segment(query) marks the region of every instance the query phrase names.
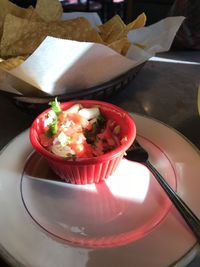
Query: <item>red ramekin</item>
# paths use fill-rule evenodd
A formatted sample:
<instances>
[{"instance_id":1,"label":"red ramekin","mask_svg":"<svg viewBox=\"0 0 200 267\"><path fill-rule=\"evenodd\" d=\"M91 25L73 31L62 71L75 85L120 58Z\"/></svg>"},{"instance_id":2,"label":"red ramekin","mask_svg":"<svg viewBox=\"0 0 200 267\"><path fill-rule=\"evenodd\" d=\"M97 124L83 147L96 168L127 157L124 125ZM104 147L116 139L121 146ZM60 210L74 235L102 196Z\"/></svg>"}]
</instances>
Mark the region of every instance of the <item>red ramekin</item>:
<instances>
[{"instance_id":1,"label":"red ramekin","mask_svg":"<svg viewBox=\"0 0 200 267\"><path fill-rule=\"evenodd\" d=\"M78 103L87 108L98 104L100 111L105 118L114 120L120 127L120 138L126 137L126 141L115 149L100 156L88 158L80 158L73 161L62 158L52 153L47 150L40 144L39 137L43 130L43 120L45 115L50 109L50 108L41 113L33 122L30 129L30 141L34 149L42 155L48 161L50 168L63 180L75 184L85 184L98 183L111 175L116 169L125 152L131 145L135 139L136 135L136 128L135 123L132 117L127 112L120 108L112 104L106 102L94 100L75 100L77 101L72 101L61 103L62 110L67 110L73 105Z\"/></svg>"}]
</instances>

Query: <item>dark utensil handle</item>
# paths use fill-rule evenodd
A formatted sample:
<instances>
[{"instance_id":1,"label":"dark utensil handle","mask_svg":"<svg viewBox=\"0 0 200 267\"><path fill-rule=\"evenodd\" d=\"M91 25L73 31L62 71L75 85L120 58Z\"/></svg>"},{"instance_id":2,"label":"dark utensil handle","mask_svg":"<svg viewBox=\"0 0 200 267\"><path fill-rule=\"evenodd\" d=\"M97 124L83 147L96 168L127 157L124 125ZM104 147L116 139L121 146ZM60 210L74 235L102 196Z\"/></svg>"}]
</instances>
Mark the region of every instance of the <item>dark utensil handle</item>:
<instances>
[{"instance_id":1,"label":"dark utensil handle","mask_svg":"<svg viewBox=\"0 0 200 267\"><path fill-rule=\"evenodd\" d=\"M155 177L158 182L166 193L174 205L183 217L190 228L196 237L199 244L200 244L200 221L197 217L191 210L187 205L177 194L171 187L158 171L156 169L148 160L145 164Z\"/></svg>"}]
</instances>

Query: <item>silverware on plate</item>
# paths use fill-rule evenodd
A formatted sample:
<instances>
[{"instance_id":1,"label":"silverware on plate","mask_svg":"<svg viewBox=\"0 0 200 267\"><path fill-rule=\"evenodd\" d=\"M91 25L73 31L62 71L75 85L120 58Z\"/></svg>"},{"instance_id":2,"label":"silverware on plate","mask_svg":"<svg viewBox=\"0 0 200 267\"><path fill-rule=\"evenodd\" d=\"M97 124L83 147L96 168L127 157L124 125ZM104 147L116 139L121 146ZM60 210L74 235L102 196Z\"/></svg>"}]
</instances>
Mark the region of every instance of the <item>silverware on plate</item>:
<instances>
[{"instance_id":1,"label":"silverware on plate","mask_svg":"<svg viewBox=\"0 0 200 267\"><path fill-rule=\"evenodd\" d=\"M194 234L196 238L198 243L200 244L200 221L196 215L194 213L172 188L167 182L164 178L150 162L149 159L149 155L147 151L135 140L131 147L126 151L126 155L124 157L129 160L134 161L141 163L147 167L152 173L165 192L184 219L187 224Z\"/></svg>"}]
</instances>

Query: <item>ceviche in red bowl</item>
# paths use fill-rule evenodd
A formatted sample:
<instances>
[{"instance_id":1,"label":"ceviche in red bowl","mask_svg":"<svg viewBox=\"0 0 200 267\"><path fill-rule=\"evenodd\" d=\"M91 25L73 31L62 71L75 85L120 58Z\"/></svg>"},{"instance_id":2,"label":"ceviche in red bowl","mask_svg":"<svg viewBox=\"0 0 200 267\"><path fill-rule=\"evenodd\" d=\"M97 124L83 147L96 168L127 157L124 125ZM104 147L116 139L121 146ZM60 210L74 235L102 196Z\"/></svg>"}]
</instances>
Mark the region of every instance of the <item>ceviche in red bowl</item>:
<instances>
[{"instance_id":1,"label":"ceviche in red bowl","mask_svg":"<svg viewBox=\"0 0 200 267\"><path fill-rule=\"evenodd\" d=\"M112 104L106 102L94 100L83 100L60 103L56 100L49 103L51 107L40 114L34 121L30 129L30 141L34 149L46 158L50 166L57 175L64 181L76 184L98 183L112 174L117 167L125 152L130 146L134 140L136 135L136 127L133 118L124 110Z\"/></svg>"}]
</instances>

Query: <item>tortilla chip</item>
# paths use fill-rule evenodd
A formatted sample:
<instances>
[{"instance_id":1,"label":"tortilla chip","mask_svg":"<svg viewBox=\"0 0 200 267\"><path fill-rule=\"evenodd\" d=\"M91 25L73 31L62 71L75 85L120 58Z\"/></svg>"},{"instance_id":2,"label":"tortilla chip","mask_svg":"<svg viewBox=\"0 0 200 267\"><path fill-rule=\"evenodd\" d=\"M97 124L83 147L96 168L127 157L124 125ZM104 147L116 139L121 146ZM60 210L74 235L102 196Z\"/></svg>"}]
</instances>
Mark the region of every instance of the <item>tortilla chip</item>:
<instances>
[{"instance_id":1,"label":"tortilla chip","mask_svg":"<svg viewBox=\"0 0 200 267\"><path fill-rule=\"evenodd\" d=\"M74 19L64 21L52 22L49 24L53 27L57 27L57 26L61 27L65 29L65 34L61 36L60 35L58 31L58 35L60 36L60 38L70 39L78 41L82 41L99 43L103 44L104 43L97 30L91 26L90 22L85 18L83 17L79 17ZM54 37L56 37L55 34L57 34L55 28Z\"/></svg>"},{"instance_id":2,"label":"tortilla chip","mask_svg":"<svg viewBox=\"0 0 200 267\"><path fill-rule=\"evenodd\" d=\"M126 42L125 42L123 47L122 50L121 54L125 56L126 56L127 53L131 45L131 44L128 40L128 38Z\"/></svg>"},{"instance_id":3,"label":"tortilla chip","mask_svg":"<svg viewBox=\"0 0 200 267\"><path fill-rule=\"evenodd\" d=\"M22 18L25 18L33 20L41 20L41 17L36 13L34 8L31 6L27 8L22 8L18 6L7 0L0 0L0 7L1 5L0 14L0 21L4 21L5 18L7 14L11 14Z\"/></svg>"},{"instance_id":4,"label":"tortilla chip","mask_svg":"<svg viewBox=\"0 0 200 267\"><path fill-rule=\"evenodd\" d=\"M1 56L5 58L6 57L15 57L20 55L27 55L26 50L26 44L21 44L21 51L24 51L22 52L24 53L20 54L19 47L17 46L17 42L23 38L21 37L28 33L29 29L29 25L31 25L35 23L30 21L26 19L24 19L8 14L5 19L4 24L2 37L0 45L0 48ZM15 46L16 44L16 48L15 50Z\"/></svg>"},{"instance_id":5,"label":"tortilla chip","mask_svg":"<svg viewBox=\"0 0 200 267\"><path fill-rule=\"evenodd\" d=\"M100 32L100 35L103 41L108 44L112 44L114 42L118 40L121 40L126 37L129 31L137 28L144 27L146 22L146 17L145 13L143 13L140 15L133 21L127 25L125 25L121 18L117 15L116 15L108 21L98 27ZM120 42L117 42L117 44L120 44Z\"/></svg>"},{"instance_id":6,"label":"tortilla chip","mask_svg":"<svg viewBox=\"0 0 200 267\"><path fill-rule=\"evenodd\" d=\"M42 18L46 21L55 21L60 20L63 12L63 9L61 3L57 0L37 0L36 8L35 9L36 11L39 15Z\"/></svg>"},{"instance_id":7,"label":"tortilla chip","mask_svg":"<svg viewBox=\"0 0 200 267\"><path fill-rule=\"evenodd\" d=\"M127 37L125 37L112 43L107 46L111 48L112 48L112 49L121 54L125 56L131 44L128 40Z\"/></svg>"},{"instance_id":8,"label":"tortilla chip","mask_svg":"<svg viewBox=\"0 0 200 267\"><path fill-rule=\"evenodd\" d=\"M5 60L0 61L0 68L2 68L6 70L10 70L18 66L24 62L25 58L26 57L19 56L18 57L12 58Z\"/></svg>"},{"instance_id":9,"label":"tortilla chip","mask_svg":"<svg viewBox=\"0 0 200 267\"><path fill-rule=\"evenodd\" d=\"M124 44L124 39L126 38L118 40L114 42L113 42L107 46L109 47L117 52L121 54Z\"/></svg>"},{"instance_id":10,"label":"tortilla chip","mask_svg":"<svg viewBox=\"0 0 200 267\"><path fill-rule=\"evenodd\" d=\"M127 25L125 31L128 32L131 30L133 30L139 28L144 27L146 23L146 18L147 20L145 13L140 14L134 21L133 21Z\"/></svg>"},{"instance_id":11,"label":"tortilla chip","mask_svg":"<svg viewBox=\"0 0 200 267\"><path fill-rule=\"evenodd\" d=\"M27 8L26 9L25 14L24 12L22 16L22 14L18 14L18 17L30 20L31 21L44 21L38 14L35 9L31 6ZM13 15L15 15L14 13Z\"/></svg>"},{"instance_id":12,"label":"tortilla chip","mask_svg":"<svg viewBox=\"0 0 200 267\"><path fill-rule=\"evenodd\" d=\"M121 36L123 32L126 27L126 26L122 20L119 15L116 15L113 17L105 23L99 26L100 35L102 39L105 43L109 44L117 40L121 39Z\"/></svg>"},{"instance_id":13,"label":"tortilla chip","mask_svg":"<svg viewBox=\"0 0 200 267\"><path fill-rule=\"evenodd\" d=\"M35 11L35 9L31 6L28 8L22 8L12 3L7 0L0 0L0 7L1 5L0 12L0 38L1 38L3 30L3 25L6 15L11 14L22 18L26 18L29 20L37 21L41 21L42 19Z\"/></svg>"},{"instance_id":14,"label":"tortilla chip","mask_svg":"<svg viewBox=\"0 0 200 267\"><path fill-rule=\"evenodd\" d=\"M66 21L63 25L59 22L60 23L52 22L49 23L45 22L40 22L30 21L11 15L7 15L5 21L4 25L2 38L0 46L0 53L3 58L14 57L21 55L23 56L27 56L33 53L35 50L47 36L51 36L59 38L81 41L94 42L98 42L102 43L102 39L100 37L98 33L89 23L85 18L79 18L71 20ZM73 27L74 23L78 25L79 26ZM75 23L77 21L81 23Z\"/></svg>"},{"instance_id":15,"label":"tortilla chip","mask_svg":"<svg viewBox=\"0 0 200 267\"><path fill-rule=\"evenodd\" d=\"M0 20L3 21L6 15L10 13L15 13L15 15L19 15L17 14L20 13L22 9L22 8L16 5L11 2L10 2L7 0L0 0L0 7L1 5L0 14ZM25 9L24 10L25 12Z\"/></svg>"}]
</instances>

